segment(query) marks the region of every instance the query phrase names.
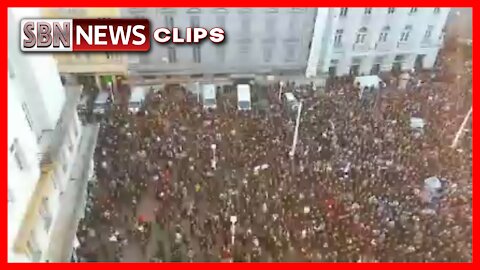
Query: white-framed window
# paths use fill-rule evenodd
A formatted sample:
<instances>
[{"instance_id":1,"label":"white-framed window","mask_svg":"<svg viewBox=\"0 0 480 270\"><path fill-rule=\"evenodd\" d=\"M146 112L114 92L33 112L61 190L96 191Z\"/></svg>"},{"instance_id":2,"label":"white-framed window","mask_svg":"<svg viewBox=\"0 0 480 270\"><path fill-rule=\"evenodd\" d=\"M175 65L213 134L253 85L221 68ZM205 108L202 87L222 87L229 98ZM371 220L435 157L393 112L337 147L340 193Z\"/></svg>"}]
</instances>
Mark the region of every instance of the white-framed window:
<instances>
[{"instance_id":1,"label":"white-framed window","mask_svg":"<svg viewBox=\"0 0 480 270\"><path fill-rule=\"evenodd\" d=\"M196 15L192 15L194 16L190 16L190 26L193 27L200 27L200 16Z\"/></svg>"},{"instance_id":2,"label":"white-framed window","mask_svg":"<svg viewBox=\"0 0 480 270\"><path fill-rule=\"evenodd\" d=\"M277 17L276 15L268 14L266 14L265 23L265 32L273 36L276 31L275 32L276 27L276 23Z\"/></svg>"},{"instance_id":3,"label":"white-framed window","mask_svg":"<svg viewBox=\"0 0 480 270\"><path fill-rule=\"evenodd\" d=\"M217 54L217 59L219 63L224 63L226 58L226 48L223 46L217 46L216 50Z\"/></svg>"},{"instance_id":4,"label":"white-framed window","mask_svg":"<svg viewBox=\"0 0 480 270\"><path fill-rule=\"evenodd\" d=\"M44 229L47 233L48 232L51 226L52 220L52 216L50 212L48 202L48 198L46 197L45 196L42 200L39 211L39 213L43 220L44 225Z\"/></svg>"},{"instance_id":5,"label":"white-framed window","mask_svg":"<svg viewBox=\"0 0 480 270\"><path fill-rule=\"evenodd\" d=\"M372 13L372 8L365 8L364 11L364 15L371 15Z\"/></svg>"},{"instance_id":6,"label":"white-framed window","mask_svg":"<svg viewBox=\"0 0 480 270\"><path fill-rule=\"evenodd\" d=\"M390 9L389 7L387 13L389 14L393 14L395 12L395 8L391 7Z\"/></svg>"},{"instance_id":7,"label":"white-framed window","mask_svg":"<svg viewBox=\"0 0 480 270\"><path fill-rule=\"evenodd\" d=\"M411 25L407 25L404 30L401 34L400 39L401 42L407 42L409 38L410 33L412 29L412 26Z\"/></svg>"},{"instance_id":8,"label":"white-framed window","mask_svg":"<svg viewBox=\"0 0 480 270\"><path fill-rule=\"evenodd\" d=\"M272 59L273 51L273 47L268 45L263 47L263 59L265 63L270 63Z\"/></svg>"},{"instance_id":9,"label":"white-framed window","mask_svg":"<svg viewBox=\"0 0 480 270\"><path fill-rule=\"evenodd\" d=\"M440 8L434 8L433 13L435 14L439 14L441 10Z\"/></svg>"},{"instance_id":10,"label":"white-framed window","mask_svg":"<svg viewBox=\"0 0 480 270\"><path fill-rule=\"evenodd\" d=\"M26 247L26 251L27 255L32 262L39 262L41 258L42 253L39 247L38 246L36 241L34 232L32 231L30 238L27 242Z\"/></svg>"},{"instance_id":11,"label":"white-framed window","mask_svg":"<svg viewBox=\"0 0 480 270\"><path fill-rule=\"evenodd\" d=\"M220 15L217 15L216 18L216 26L221 28L225 30L226 26L226 15L222 15L224 14Z\"/></svg>"},{"instance_id":12,"label":"white-framed window","mask_svg":"<svg viewBox=\"0 0 480 270\"><path fill-rule=\"evenodd\" d=\"M424 35L424 38L425 40L430 39L434 26L432 25L428 25Z\"/></svg>"},{"instance_id":13,"label":"white-framed window","mask_svg":"<svg viewBox=\"0 0 480 270\"><path fill-rule=\"evenodd\" d=\"M357 44L363 44L365 41L365 39L367 35L367 31L368 31L366 27L361 27L363 28L360 28L358 32L357 33L357 34L355 42Z\"/></svg>"},{"instance_id":14,"label":"white-framed window","mask_svg":"<svg viewBox=\"0 0 480 270\"><path fill-rule=\"evenodd\" d=\"M379 38L378 42L386 42L388 37L388 34L390 30L390 27L389 26L385 26L382 30L379 36Z\"/></svg>"},{"instance_id":15,"label":"white-framed window","mask_svg":"<svg viewBox=\"0 0 480 270\"><path fill-rule=\"evenodd\" d=\"M409 14L413 14L417 13L418 9L419 8L411 8L409 12Z\"/></svg>"},{"instance_id":16,"label":"white-framed window","mask_svg":"<svg viewBox=\"0 0 480 270\"><path fill-rule=\"evenodd\" d=\"M168 59L169 63L175 63L177 62L176 51L175 47L172 45L171 44L168 48Z\"/></svg>"},{"instance_id":17,"label":"white-framed window","mask_svg":"<svg viewBox=\"0 0 480 270\"><path fill-rule=\"evenodd\" d=\"M74 148L75 137L73 136L68 136L68 149L69 153L72 153Z\"/></svg>"},{"instance_id":18,"label":"white-framed window","mask_svg":"<svg viewBox=\"0 0 480 270\"><path fill-rule=\"evenodd\" d=\"M19 170L23 170L25 167L25 166L22 153L21 151L21 147L19 143L17 138L15 138L12 144L9 148L9 151L11 155L12 155Z\"/></svg>"},{"instance_id":19,"label":"white-framed window","mask_svg":"<svg viewBox=\"0 0 480 270\"><path fill-rule=\"evenodd\" d=\"M285 62L293 62L295 59L296 55L295 44L286 44L286 49Z\"/></svg>"},{"instance_id":20,"label":"white-framed window","mask_svg":"<svg viewBox=\"0 0 480 270\"><path fill-rule=\"evenodd\" d=\"M243 34L247 34L250 33L251 29L251 19L250 15L246 14L242 14L240 20L241 30Z\"/></svg>"},{"instance_id":21,"label":"white-framed window","mask_svg":"<svg viewBox=\"0 0 480 270\"><path fill-rule=\"evenodd\" d=\"M337 47L341 47L342 43L343 29L337 29L335 34L334 41L334 46Z\"/></svg>"},{"instance_id":22,"label":"white-framed window","mask_svg":"<svg viewBox=\"0 0 480 270\"><path fill-rule=\"evenodd\" d=\"M195 45L197 46L193 46L193 58L195 63L201 63L201 49L199 45Z\"/></svg>"},{"instance_id":23,"label":"white-framed window","mask_svg":"<svg viewBox=\"0 0 480 270\"><path fill-rule=\"evenodd\" d=\"M27 105L24 101L22 104L22 109L23 111L28 124L31 130L33 130L33 122Z\"/></svg>"},{"instance_id":24,"label":"white-framed window","mask_svg":"<svg viewBox=\"0 0 480 270\"><path fill-rule=\"evenodd\" d=\"M348 8L341 8L340 11L340 16L342 17L346 17L348 12Z\"/></svg>"},{"instance_id":25,"label":"white-framed window","mask_svg":"<svg viewBox=\"0 0 480 270\"><path fill-rule=\"evenodd\" d=\"M174 17L172 16L165 16L165 24L166 28L171 29L174 27Z\"/></svg>"}]
</instances>

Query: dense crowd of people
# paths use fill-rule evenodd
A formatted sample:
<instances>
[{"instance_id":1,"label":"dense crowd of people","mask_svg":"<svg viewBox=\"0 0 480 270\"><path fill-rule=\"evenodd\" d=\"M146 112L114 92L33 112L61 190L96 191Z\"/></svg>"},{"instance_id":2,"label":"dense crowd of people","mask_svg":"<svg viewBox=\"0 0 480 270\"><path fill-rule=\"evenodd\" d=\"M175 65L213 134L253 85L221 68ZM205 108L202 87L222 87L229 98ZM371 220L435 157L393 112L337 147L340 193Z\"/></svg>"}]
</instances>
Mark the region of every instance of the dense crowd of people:
<instances>
[{"instance_id":1,"label":"dense crowd of people","mask_svg":"<svg viewBox=\"0 0 480 270\"><path fill-rule=\"evenodd\" d=\"M337 78L330 80L324 90L313 91L311 85L284 84L283 91L297 93L303 104L296 152L290 156L296 120L278 97L279 83L267 86L270 107L266 113L258 113L254 110L241 112L232 107L220 106L215 110L203 110L196 97L184 89L165 89L149 95L145 111L135 115L116 108L104 118L95 156L96 181L90 189L86 218L82 222L78 233L80 241L79 255L86 261L124 261L130 245L138 246L143 260L158 261L225 261L244 262L267 261L373 262L408 261L471 261L471 150L449 147L467 109L453 91L456 85L445 81L438 72L436 76L413 74L406 90L397 90L395 81L384 77L385 85L367 95L371 102L365 102L351 78ZM442 186L438 196L431 196L426 189L424 180L433 176L441 180ZM146 197L153 197L152 219L139 212L139 206ZM422 130L411 130L410 117L422 117L427 124Z\"/></svg>"}]
</instances>

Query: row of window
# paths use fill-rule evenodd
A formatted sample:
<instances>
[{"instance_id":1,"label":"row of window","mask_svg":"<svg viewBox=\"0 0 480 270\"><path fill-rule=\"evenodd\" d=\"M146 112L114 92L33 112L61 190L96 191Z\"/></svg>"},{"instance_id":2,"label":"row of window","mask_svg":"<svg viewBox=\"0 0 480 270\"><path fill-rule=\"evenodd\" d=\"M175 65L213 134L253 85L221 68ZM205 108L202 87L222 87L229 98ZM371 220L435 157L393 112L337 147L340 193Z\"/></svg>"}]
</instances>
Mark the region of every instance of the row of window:
<instances>
[{"instance_id":1,"label":"row of window","mask_svg":"<svg viewBox=\"0 0 480 270\"><path fill-rule=\"evenodd\" d=\"M361 27L357 33L355 41L356 44L363 44L367 35L368 29L365 27ZM408 41L411 32L413 28L412 25L406 25L400 36L400 42L404 42ZM338 29L335 34L334 41L334 47L341 47L342 43L342 39L344 30L342 29ZM382 30L379 35L378 42L386 42L390 30L390 26L385 26ZM428 25L424 35L424 40L430 39L434 27L433 25Z\"/></svg>"},{"instance_id":2,"label":"row of window","mask_svg":"<svg viewBox=\"0 0 480 270\"><path fill-rule=\"evenodd\" d=\"M291 62L295 61L296 52L296 48L299 44L293 43L291 44L286 44L285 47L286 51L285 58L285 62ZM272 45L268 45L263 47L263 54L264 62L267 63L271 62L274 46ZM241 56L242 54L242 59L246 59L251 51L251 47L249 43L245 43L240 45L238 51ZM177 63L177 57L176 50L174 46L169 46L167 50L168 63ZM201 63L202 59L201 54L201 46L194 46L192 49L194 63ZM217 55L217 60L221 63L225 61L226 53L225 47L216 47Z\"/></svg>"},{"instance_id":3,"label":"row of window","mask_svg":"<svg viewBox=\"0 0 480 270\"><path fill-rule=\"evenodd\" d=\"M289 19L288 32L294 34L298 33L301 29L301 22L300 18L296 15L291 15ZM240 17L240 21L241 33L247 35L251 32L251 27L252 25L250 16L246 15ZM267 15L265 19L265 32L275 34L275 28L277 24L277 17ZM215 26L225 29L226 25L226 15L217 15L216 18ZM189 25L192 27L200 27L200 15L192 15L189 17L190 21ZM164 23L167 28L173 28L175 25L174 16L164 16Z\"/></svg>"},{"instance_id":4,"label":"row of window","mask_svg":"<svg viewBox=\"0 0 480 270\"><path fill-rule=\"evenodd\" d=\"M157 13L164 14L169 14L176 13L178 9L174 8L161 8L157 9ZM146 9L132 8L128 10L132 14L144 14L148 11ZM205 11L199 8L189 8L185 13L192 14L199 14ZM253 8L240 8L235 10L239 13L243 14L248 13L253 13L255 9ZM308 8L291 8L287 11L290 13L305 13ZM217 8L212 10L214 14L215 13L226 14L230 12L230 10L226 8ZM266 13L277 13L281 10L278 8L265 8L261 9Z\"/></svg>"},{"instance_id":5,"label":"row of window","mask_svg":"<svg viewBox=\"0 0 480 270\"><path fill-rule=\"evenodd\" d=\"M346 17L348 13L349 8L341 8L340 11L340 16L342 17ZM364 10L364 14L367 15L371 15L372 13L372 8L365 8ZM418 9L419 8L411 8L409 12L409 14L413 14L417 13ZM395 8L388 8L387 11L388 14L394 14L395 12ZM440 8L434 8L433 13L435 14L439 14L440 12Z\"/></svg>"}]
</instances>

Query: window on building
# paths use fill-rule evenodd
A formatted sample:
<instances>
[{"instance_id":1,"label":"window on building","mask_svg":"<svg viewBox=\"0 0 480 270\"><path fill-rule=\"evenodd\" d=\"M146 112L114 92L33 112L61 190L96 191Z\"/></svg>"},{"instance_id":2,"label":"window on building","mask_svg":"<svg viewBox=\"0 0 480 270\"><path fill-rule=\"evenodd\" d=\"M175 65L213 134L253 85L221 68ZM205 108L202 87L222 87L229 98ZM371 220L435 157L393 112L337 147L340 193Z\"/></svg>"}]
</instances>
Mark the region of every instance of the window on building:
<instances>
[{"instance_id":1,"label":"window on building","mask_svg":"<svg viewBox=\"0 0 480 270\"><path fill-rule=\"evenodd\" d=\"M334 46L337 47L341 47L342 43L343 29L337 29L336 32L334 40Z\"/></svg>"},{"instance_id":2,"label":"window on building","mask_svg":"<svg viewBox=\"0 0 480 270\"><path fill-rule=\"evenodd\" d=\"M417 13L418 9L419 8L411 8L409 12L409 14L413 14Z\"/></svg>"},{"instance_id":3,"label":"window on building","mask_svg":"<svg viewBox=\"0 0 480 270\"><path fill-rule=\"evenodd\" d=\"M168 48L168 59L169 63L175 63L177 62L176 51L175 47L172 45L171 44Z\"/></svg>"},{"instance_id":4,"label":"window on building","mask_svg":"<svg viewBox=\"0 0 480 270\"><path fill-rule=\"evenodd\" d=\"M239 58L245 61L245 62L249 60L251 48L250 43L243 42L239 42L238 52Z\"/></svg>"},{"instance_id":5,"label":"window on building","mask_svg":"<svg viewBox=\"0 0 480 270\"><path fill-rule=\"evenodd\" d=\"M390 27L389 26L385 26L382 30L379 36L379 40L377 41L382 42L386 42L387 40L388 34L390 30Z\"/></svg>"},{"instance_id":6,"label":"window on building","mask_svg":"<svg viewBox=\"0 0 480 270\"><path fill-rule=\"evenodd\" d=\"M223 46L217 46L216 50L217 52L217 59L219 63L223 63L225 62L226 54L226 48Z\"/></svg>"},{"instance_id":7,"label":"window on building","mask_svg":"<svg viewBox=\"0 0 480 270\"><path fill-rule=\"evenodd\" d=\"M273 50L272 46L264 46L263 51L263 59L265 63L270 63L272 59Z\"/></svg>"},{"instance_id":8,"label":"window on building","mask_svg":"<svg viewBox=\"0 0 480 270\"><path fill-rule=\"evenodd\" d=\"M426 31L424 35L424 39L430 39L434 26L432 25L428 25Z\"/></svg>"},{"instance_id":9,"label":"window on building","mask_svg":"<svg viewBox=\"0 0 480 270\"><path fill-rule=\"evenodd\" d=\"M193 27L200 27L200 17L197 15L193 16L190 16L190 26Z\"/></svg>"},{"instance_id":10,"label":"window on building","mask_svg":"<svg viewBox=\"0 0 480 270\"><path fill-rule=\"evenodd\" d=\"M193 46L193 54L194 62L197 63L201 63L201 49L199 45L195 45L197 46Z\"/></svg>"},{"instance_id":11,"label":"window on building","mask_svg":"<svg viewBox=\"0 0 480 270\"><path fill-rule=\"evenodd\" d=\"M243 34L248 35L250 32L251 24L251 20L250 16L246 15L242 15L241 18L241 30Z\"/></svg>"},{"instance_id":12,"label":"window on building","mask_svg":"<svg viewBox=\"0 0 480 270\"><path fill-rule=\"evenodd\" d=\"M348 8L341 8L340 11L340 16L342 17L346 17L348 12Z\"/></svg>"},{"instance_id":13,"label":"window on building","mask_svg":"<svg viewBox=\"0 0 480 270\"><path fill-rule=\"evenodd\" d=\"M361 27L363 28L360 28L357 34L355 42L357 44L362 44L366 41L365 40L367 33L367 28L365 27Z\"/></svg>"},{"instance_id":14,"label":"window on building","mask_svg":"<svg viewBox=\"0 0 480 270\"><path fill-rule=\"evenodd\" d=\"M174 27L174 20L173 16L165 16L165 24L166 28L171 29Z\"/></svg>"},{"instance_id":15,"label":"window on building","mask_svg":"<svg viewBox=\"0 0 480 270\"><path fill-rule=\"evenodd\" d=\"M68 160L67 156L68 157L65 151L62 151L61 153L60 160L64 174L66 174L68 169Z\"/></svg>"},{"instance_id":16,"label":"window on building","mask_svg":"<svg viewBox=\"0 0 480 270\"><path fill-rule=\"evenodd\" d=\"M27 104L24 101L22 104L22 109L23 111L28 124L31 130L33 130L33 123L30 112L29 111Z\"/></svg>"},{"instance_id":17,"label":"window on building","mask_svg":"<svg viewBox=\"0 0 480 270\"><path fill-rule=\"evenodd\" d=\"M295 48L295 44L286 44L286 49L285 62L291 62L295 61L295 52L296 54Z\"/></svg>"},{"instance_id":18,"label":"window on building","mask_svg":"<svg viewBox=\"0 0 480 270\"><path fill-rule=\"evenodd\" d=\"M298 18L297 14L292 14L291 16L290 14L289 25L289 30L290 34L295 35L296 32L298 32L299 24L299 16Z\"/></svg>"},{"instance_id":19,"label":"window on building","mask_svg":"<svg viewBox=\"0 0 480 270\"><path fill-rule=\"evenodd\" d=\"M32 232L30 236L30 238L27 242L26 247L26 251L27 255L30 259L31 262L39 262L41 258L41 254L42 254L40 249L36 243L34 232Z\"/></svg>"},{"instance_id":20,"label":"window on building","mask_svg":"<svg viewBox=\"0 0 480 270\"><path fill-rule=\"evenodd\" d=\"M404 60L405 56L403 55L396 55L394 61L397 62L402 62Z\"/></svg>"},{"instance_id":21,"label":"window on building","mask_svg":"<svg viewBox=\"0 0 480 270\"><path fill-rule=\"evenodd\" d=\"M409 38L410 33L412 29L412 26L411 25L407 25L404 30L401 34L400 41L403 42L407 42Z\"/></svg>"},{"instance_id":22,"label":"window on building","mask_svg":"<svg viewBox=\"0 0 480 270\"><path fill-rule=\"evenodd\" d=\"M9 151L10 153L13 157L16 163L17 167L21 170L23 170L25 165L23 160L23 156L22 156L20 144L19 145L18 139L14 139L13 143L12 144L9 148Z\"/></svg>"},{"instance_id":23,"label":"window on building","mask_svg":"<svg viewBox=\"0 0 480 270\"><path fill-rule=\"evenodd\" d=\"M276 23L276 18L278 18L274 15L266 15L265 22L265 33L269 34L271 36L275 35Z\"/></svg>"},{"instance_id":24,"label":"window on building","mask_svg":"<svg viewBox=\"0 0 480 270\"><path fill-rule=\"evenodd\" d=\"M395 8L388 8L388 14L393 14L395 12Z\"/></svg>"},{"instance_id":25,"label":"window on building","mask_svg":"<svg viewBox=\"0 0 480 270\"><path fill-rule=\"evenodd\" d=\"M371 15L372 11L372 8L365 8L364 10L364 14L367 15Z\"/></svg>"},{"instance_id":26,"label":"window on building","mask_svg":"<svg viewBox=\"0 0 480 270\"><path fill-rule=\"evenodd\" d=\"M42 202L40 206L39 213L43 220L44 225L44 229L47 233L48 232L51 226L52 220L52 216L50 212L48 202L48 198L46 197L42 199Z\"/></svg>"},{"instance_id":27,"label":"window on building","mask_svg":"<svg viewBox=\"0 0 480 270\"><path fill-rule=\"evenodd\" d=\"M434 8L433 14L434 13L435 14L439 14L440 12L440 8Z\"/></svg>"},{"instance_id":28,"label":"window on building","mask_svg":"<svg viewBox=\"0 0 480 270\"><path fill-rule=\"evenodd\" d=\"M68 150L71 154L73 152L74 146L74 139L75 141L74 137L70 136L69 135L68 146Z\"/></svg>"},{"instance_id":29,"label":"window on building","mask_svg":"<svg viewBox=\"0 0 480 270\"><path fill-rule=\"evenodd\" d=\"M113 54L109 52L106 52L106 58L108 59L112 59L113 58Z\"/></svg>"},{"instance_id":30,"label":"window on building","mask_svg":"<svg viewBox=\"0 0 480 270\"><path fill-rule=\"evenodd\" d=\"M224 15L217 15L216 18L216 23L217 27L219 27L225 30L226 26L226 16Z\"/></svg>"}]
</instances>

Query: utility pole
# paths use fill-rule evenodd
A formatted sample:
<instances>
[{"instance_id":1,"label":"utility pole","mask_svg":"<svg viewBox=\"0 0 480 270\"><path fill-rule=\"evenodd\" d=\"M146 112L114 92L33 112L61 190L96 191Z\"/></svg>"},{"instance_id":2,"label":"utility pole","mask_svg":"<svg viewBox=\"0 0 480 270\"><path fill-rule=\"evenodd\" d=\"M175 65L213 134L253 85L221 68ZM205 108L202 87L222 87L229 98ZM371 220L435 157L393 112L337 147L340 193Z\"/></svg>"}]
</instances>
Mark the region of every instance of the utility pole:
<instances>
[{"instance_id":1,"label":"utility pole","mask_svg":"<svg viewBox=\"0 0 480 270\"><path fill-rule=\"evenodd\" d=\"M295 153L297 141L298 141L298 135L300 120L301 116L302 106L303 103L300 101L298 106L296 122L294 136L291 150L289 154L292 159L293 159Z\"/></svg>"},{"instance_id":2,"label":"utility pole","mask_svg":"<svg viewBox=\"0 0 480 270\"><path fill-rule=\"evenodd\" d=\"M452 148L456 148L458 144L460 137L463 135L465 127L472 113L472 107L471 107L465 117L460 127L457 132L453 141L452 142L451 146Z\"/></svg>"}]
</instances>

